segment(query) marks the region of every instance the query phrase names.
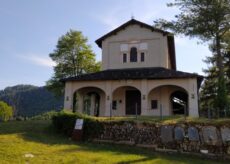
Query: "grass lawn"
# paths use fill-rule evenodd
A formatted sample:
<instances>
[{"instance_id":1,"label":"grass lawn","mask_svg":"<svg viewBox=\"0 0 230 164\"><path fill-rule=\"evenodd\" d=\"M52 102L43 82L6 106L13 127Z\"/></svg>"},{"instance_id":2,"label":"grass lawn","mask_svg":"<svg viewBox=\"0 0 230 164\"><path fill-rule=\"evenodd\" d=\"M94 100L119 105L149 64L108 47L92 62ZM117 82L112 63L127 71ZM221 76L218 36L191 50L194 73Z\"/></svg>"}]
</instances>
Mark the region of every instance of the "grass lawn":
<instances>
[{"instance_id":1,"label":"grass lawn","mask_svg":"<svg viewBox=\"0 0 230 164\"><path fill-rule=\"evenodd\" d=\"M123 164L123 163L130 164L144 163L155 164L212 164L222 163L219 161L207 160L191 156L179 155L168 155L164 154L156 153L149 149L138 148L126 146L112 145L105 144L85 143L76 143L65 137L57 134L52 130L51 123L50 121L26 121L18 122L14 121L12 122L4 123L0 123L0 164L10 163L8 164L17 163L21 164L30 163L52 163L56 164L61 163L74 163L78 164L85 163L91 163L108 164L112 163ZM33 154L35 157L25 157L25 154ZM224 163L230 163L225 161Z\"/></svg>"}]
</instances>

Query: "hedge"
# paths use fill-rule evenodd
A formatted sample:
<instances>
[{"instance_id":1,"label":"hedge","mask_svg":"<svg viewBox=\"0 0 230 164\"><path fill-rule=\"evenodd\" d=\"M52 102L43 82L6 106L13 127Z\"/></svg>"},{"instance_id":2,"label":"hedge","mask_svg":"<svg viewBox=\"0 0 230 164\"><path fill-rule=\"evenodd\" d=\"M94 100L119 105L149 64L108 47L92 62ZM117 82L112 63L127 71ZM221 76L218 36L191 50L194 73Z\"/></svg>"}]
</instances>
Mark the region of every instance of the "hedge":
<instances>
[{"instance_id":1,"label":"hedge","mask_svg":"<svg viewBox=\"0 0 230 164\"><path fill-rule=\"evenodd\" d=\"M60 112L59 112L55 115L53 115L52 120L53 125L57 132L64 134L68 136L71 136L75 125L76 119L84 119L83 130L83 138L84 140L88 140L97 136L103 131L103 124L97 120L92 117L88 116L78 113L70 113L62 111Z\"/></svg>"}]
</instances>

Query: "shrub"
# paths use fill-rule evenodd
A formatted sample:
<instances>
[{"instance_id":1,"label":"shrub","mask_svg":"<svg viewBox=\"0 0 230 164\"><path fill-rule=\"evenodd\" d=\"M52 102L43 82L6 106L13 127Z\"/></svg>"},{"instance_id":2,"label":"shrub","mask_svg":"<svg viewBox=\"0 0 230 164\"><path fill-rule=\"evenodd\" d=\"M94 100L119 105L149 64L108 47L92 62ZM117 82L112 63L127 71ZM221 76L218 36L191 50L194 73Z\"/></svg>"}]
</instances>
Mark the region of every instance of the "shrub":
<instances>
[{"instance_id":1,"label":"shrub","mask_svg":"<svg viewBox=\"0 0 230 164\"><path fill-rule=\"evenodd\" d=\"M25 118L21 116L19 116L15 117L15 120L18 121L24 121L25 119Z\"/></svg>"},{"instance_id":2,"label":"shrub","mask_svg":"<svg viewBox=\"0 0 230 164\"><path fill-rule=\"evenodd\" d=\"M3 121L8 121L13 115L13 111L12 107L5 103L6 102L0 101L0 120Z\"/></svg>"},{"instance_id":3,"label":"shrub","mask_svg":"<svg viewBox=\"0 0 230 164\"><path fill-rule=\"evenodd\" d=\"M53 116L57 115L58 112L54 111L49 111L51 112L46 112L42 114L37 115L30 118L28 119L33 120L50 120L54 117Z\"/></svg>"},{"instance_id":4,"label":"shrub","mask_svg":"<svg viewBox=\"0 0 230 164\"><path fill-rule=\"evenodd\" d=\"M87 140L96 136L100 134L100 133L103 129L101 122L92 117L78 113L71 113L60 111L62 112L59 112L55 115L52 118L52 122L57 132L62 133L66 135L71 136L72 132L73 132L76 120L77 119L84 119L83 130L83 137L86 141Z\"/></svg>"}]
</instances>

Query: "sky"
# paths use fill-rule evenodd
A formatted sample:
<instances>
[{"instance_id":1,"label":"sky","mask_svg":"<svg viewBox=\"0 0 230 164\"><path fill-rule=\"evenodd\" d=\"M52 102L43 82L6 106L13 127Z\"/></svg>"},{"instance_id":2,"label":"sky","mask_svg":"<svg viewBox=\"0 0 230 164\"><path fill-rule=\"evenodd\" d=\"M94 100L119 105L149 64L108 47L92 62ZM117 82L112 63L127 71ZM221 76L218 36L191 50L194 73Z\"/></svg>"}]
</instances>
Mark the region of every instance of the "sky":
<instances>
[{"instance_id":1,"label":"sky","mask_svg":"<svg viewBox=\"0 0 230 164\"><path fill-rule=\"evenodd\" d=\"M136 19L145 23L152 25L154 20L161 18L168 20L174 19L174 15L179 12L177 8L170 8L165 5L173 0L94 0L19 0L0 0L0 90L8 86L13 86L19 84L29 84L39 86L45 85L46 81L50 79L53 74L53 68L56 64L49 58L49 54L53 52L59 38L71 29L81 31L88 38L88 42L96 54L96 59L101 61L101 49L96 45L95 40L124 23L130 20L132 16ZM175 36L176 51L177 69L181 71L203 74L202 69L207 67L203 61L205 57L211 55L207 44L197 44L199 40L181 36Z\"/></svg>"}]
</instances>

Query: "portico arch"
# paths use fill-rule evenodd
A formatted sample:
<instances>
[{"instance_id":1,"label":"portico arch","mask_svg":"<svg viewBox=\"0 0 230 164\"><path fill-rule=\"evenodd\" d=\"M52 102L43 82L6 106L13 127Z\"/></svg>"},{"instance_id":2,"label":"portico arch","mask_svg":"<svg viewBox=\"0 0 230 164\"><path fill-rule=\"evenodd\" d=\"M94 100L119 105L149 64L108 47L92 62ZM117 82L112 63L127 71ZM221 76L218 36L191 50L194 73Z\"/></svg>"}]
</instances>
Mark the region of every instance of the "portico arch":
<instances>
[{"instance_id":1,"label":"portico arch","mask_svg":"<svg viewBox=\"0 0 230 164\"><path fill-rule=\"evenodd\" d=\"M172 113L174 115L188 115L188 94L184 91L178 90L173 92L172 92L170 96L170 98Z\"/></svg>"},{"instance_id":2,"label":"portico arch","mask_svg":"<svg viewBox=\"0 0 230 164\"><path fill-rule=\"evenodd\" d=\"M112 93L113 100L112 101L112 108L113 116L117 116L132 115L140 115L141 113L141 92L138 88L131 86L125 85L127 86L121 86L114 89Z\"/></svg>"},{"instance_id":3,"label":"portico arch","mask_svg":"<svg viewBox=\"0 0 230 164\"><path fill-rule=\"evenodd\" d=\"M148 105L149 113L151 113L153 115L161 115L167 116L179 114L188 114L188 93L185 89L180 86L172 85L160 85L150 90L148 94Z\"/></svg>"},{"instance_id":4,"label":"portico arch","mask_svg":"<svg viewBox=\"0 0 230 164\"><path fill-rule=\"evenodd\" d=\"M104 115L105 103L105 92L101 89L96 87L92 87L88 86L89 87L83 87L76 90L73 94L73 111L78 111L78 112L90 115L97 116Z\"/></svg>"}]
</instances>

